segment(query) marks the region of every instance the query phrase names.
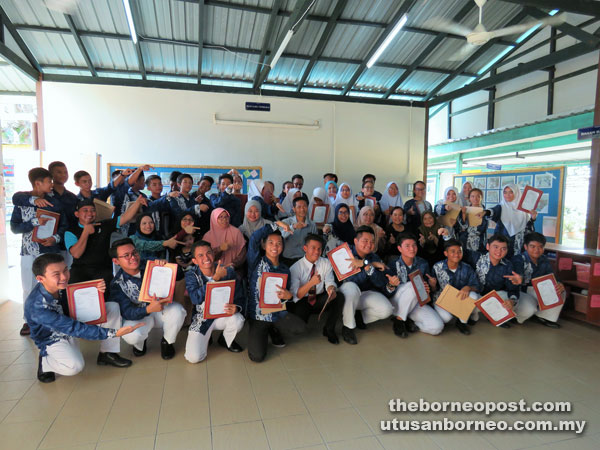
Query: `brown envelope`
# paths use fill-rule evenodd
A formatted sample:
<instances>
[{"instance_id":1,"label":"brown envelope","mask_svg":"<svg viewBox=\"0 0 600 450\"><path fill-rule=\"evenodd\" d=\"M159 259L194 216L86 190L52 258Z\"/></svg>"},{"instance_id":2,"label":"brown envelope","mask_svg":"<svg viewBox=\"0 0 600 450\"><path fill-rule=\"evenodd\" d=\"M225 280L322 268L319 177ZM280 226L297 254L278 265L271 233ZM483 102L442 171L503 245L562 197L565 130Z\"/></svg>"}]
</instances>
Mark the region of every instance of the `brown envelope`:
<instances>
[{"instance_id":1,"label":"brown envelope","mask_svg":"<svg viewBox=\"0 0 600 450\"><path fill-rule=\"evenodd\" d=\"M464 301L459 298L459 290L449 285L447 285L442 291L435 304L455 316L464 321L468 320L475 306L475 302L471 297L467 297Z\"/></svg>"}]
</instances>

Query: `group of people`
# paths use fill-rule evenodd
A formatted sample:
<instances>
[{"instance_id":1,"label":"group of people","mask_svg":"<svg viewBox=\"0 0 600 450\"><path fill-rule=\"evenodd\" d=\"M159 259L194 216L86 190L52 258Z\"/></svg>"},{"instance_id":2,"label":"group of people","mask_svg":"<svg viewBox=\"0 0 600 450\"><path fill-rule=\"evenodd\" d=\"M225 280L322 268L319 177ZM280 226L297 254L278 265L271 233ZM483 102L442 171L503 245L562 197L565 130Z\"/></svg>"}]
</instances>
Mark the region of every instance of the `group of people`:
<instances>
[{"instance_id":1,"label":"group of people","mask_svg":"<svg viewBox=\"0 0 600 450\"><path fill-rule=\"evenodd\" d=\"M13 195L12 232L22 234L21 265L25 321L20 334L30 335L40 349L38 379L43 382L55 381L55 373L72 376L83 369L84 362L75 338L101 340L97 364L127 367L133 362L120 356L120 337L131 346L135 358L146 354L148 335L153 328L162 328L161 355L165 360L175 357L174 344L182 327L189 325L184 357L192 364L205 360L214 329L223 331L216 342L232 352L244 351L235 338L248 321L247 352L252 362L264 361L269 345L285 347L284 335L305 334L311 314L323 316L322 333L331 344L338 344L337 324L340 320L343 341L353 345L358 343L356 331L375 321L391 318L394 335L404 338L417 331L437 336L452 319L461 333L468 335L479 316L475 308L468 321L456 318L435 303L441 291L449 284L460 291L460 298L477 298L495 290L520 323L530 318L556 329L561 306L541 310L530 280L553 272L544 252L545 236L533 231L534 217L515 208L520 195L518 186L505 186L503 202L488 211L481 203L481 192L465 183L461 192L451 186L434 209L425 199L426 184L420 180L413 184L412 198L403 203L398 182L388 182L383 194L375 190L376 176L367 173L363 178L361 191L354 195L348 183L339 183L336 174L327 173L310 197L303 192L304 179L299 173L283 184L280 196L275 195L273 182L252 180L247 195L242 193L243 178L235 169L221 175L217 181L217 193L209 194L216 180L204 175L194 193L190 174L172 173L170 191L164 195L161 177L143 175L151 166L114 172L109 186L93 189L90 173L78 170L73 177L80 190L76 195L65 188L69 173L64 162L52 162L47 169L40 167L29 170L32 190ZM70 318L65 291L69 283L97 280L106 301L106 322L96 326ZM174 298L139 301L147 261L163 265L168 261L179 265ZM208 284L221 281L235 281L234 302L225 306L225 316L210 320L204 313ZM284 274L288 280L275 288L281 305L274 309L261 308L261 281L266 274ZM356 273L340 281L326 253L347 243L353 256L347 260ZM419 269L432 302L421 305L409 277ZM40 240L35 231L52 219L37 210L49 211L60 217L52 235ZM98 220L98 201L109 200L114 209L111 217ZM480 207L481 224L472 227L466 217L466 207ZM461 209L454 223L442 222L440 218L456 207ZM312 218L317 206L326 206L324 219L317 224ZM496 222L495 234L487 238L488 220ZM557 283L557 294L565 296L564 285Z\"/></svg>"}]
</instances>

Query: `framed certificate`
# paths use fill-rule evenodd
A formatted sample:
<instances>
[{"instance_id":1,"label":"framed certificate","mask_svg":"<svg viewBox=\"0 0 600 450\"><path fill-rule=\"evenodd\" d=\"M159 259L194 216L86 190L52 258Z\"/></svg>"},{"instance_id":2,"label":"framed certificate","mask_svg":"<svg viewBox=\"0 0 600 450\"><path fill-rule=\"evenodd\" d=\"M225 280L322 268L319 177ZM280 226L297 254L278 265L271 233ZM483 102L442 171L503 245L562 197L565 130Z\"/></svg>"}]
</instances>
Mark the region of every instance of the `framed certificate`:
<instances>
[{"instance_id":1,"label":"framed certificate","mask_svg":"<svg viewBox=\"0 0 600 450\"><path fill-rule=\"evenodd\" d=\"M547 310L563 304L564 302L563 298L556 292L557 283L553 274L549 274L544 276L532 279L532 285L537 297L540 310Z\"/></svg>"},{"instance_id":2,"label":"framed certificate","mask_svg":"<svg viewBox=\"0 0 600 450\"><path fill-rule=\"evenodd\" d=\"M526 186L521 194L519 203L517 209L527 213L530 213L536 209L541 199L543 192L540 190L530 186Z\"/></svg>"},{"instance_id":3,"label":"framed certificate","mask_svg":"<svg viewBox=\"0 0 600 450\"><path fill-rule=\"evenodd\" d=\"M515 313L513 311L506 308L504 301L495 290L477 300L475 304L483 313L493 325L498 326L515 317Z\"/></svg>"},{"instance_id":4,"label":"framed certificate","mask_svg":"<svg viewBox=\"0 0 600 450\"><path fill-rule=\"evenodd\" d=\"M96 210L96 221L101 221L106 220L112 218L115 207L106 202L98 199L94 199L93 202L95 206Z\"/></svg>"},{"instance_id":5,"label":"framed certificate","mask_svg":"<svg viewBox=\"0 0 600 450\"><path fill-rule=\"evenodd\" d=\"M104 280L98 279L95 280L71 284L67 285L67 296L69 312L69 316L76 320L87 324L94 325L107 322L104 294L98 290L98 285Z\"/></svg>"},{"instance_id":6,"label":"framed certificate","mask_svg":"<svg viewBox=\"0 0 600 450\"><path fill-rule=\"evenodd\" d=\"M177 269L177 264L170 263L160 266L157 261L148 261L141 286L139 300L145 302L151 302L154 296L158 299L169 299L169 302L172 302L174 292Z\"/></svg>"},{"instance_id":7,"label":"framed certificate","mask_svg":"<svg viewBox=\"0 0 600 450\"><path fill-rule=\"evenodd\" d=\"M330 206L328 204L320 205L313 204L310 216L310 220L316 224L316 225L321 226L328 222L327 221Z\"/></svg>"},{"instance_id":8,"label":"framed certificate","mask_svg":"<svg viewBox=\"0 0 600 450\"><path fill-rule=\"evenodd\" d=\"M357 268L352 268L352 266L347 259L353 259L353 256L348 244L344 243L327 253L327 257L331 263L337 278L341 281L361 271Z\"/></svg>"},{"instance_id":9,"label":"framed certificate","mask_svg":"<svg viewBox=\"0 0 600 450\"><path fill-rule=\"evenodd\" d=\"M427 304L431 300L425 286L425 281L422 274L421 274L420 270L416 270L408 275L412 285L415 292L420 306Z\"/></svg>"},{"instance_id":10,"label":"framed certificate","mask_svg":"<svg viewBox=\"0 0 600 450\"><path fill-rule=\"evenodd\" d=\"M44 225L35 226L33 231L32 240L39 243L48 238L51 237L57 233L58 228L60 220L60 214L42 209L36 209L36 217L38 220L43 219L48 219Z\"/></svg>"},{"instance_id":11,"label":"framed certificate","mask_svg":"<svg viewBox=\"0 0 600 450\"><path fill-rule=\"evenodd\" d=\"M364 199L364 205L366 206L370 206L374 208L377 202L376 198L372 196L365 196Z\"/></svg>"},{"instance_id":12,"label":"framed certificate","mask_svg":"<svg viewBox=\"0 0 600 450\"><path fill-rule=\"evenodd\" d=\"M263 272L261 276L259 299L259 307L262 309L280 309L282 305L281 300L278 296L278 289L286 289L288 276L287 274Z\"/></svg>"},{"instance_id":13,"label":"framed certificate","mask_svg":"<svg viewBox=\"0 0 600 450\"><path fill-rule=\"evenodd\" d=\"M203 319L213 319L230 316L224 310L225 305L233 303L236 281L234 280L226 280L228 281L210 282L206 283L206 293L204 303Z\"/></svg>"}]
</instances>

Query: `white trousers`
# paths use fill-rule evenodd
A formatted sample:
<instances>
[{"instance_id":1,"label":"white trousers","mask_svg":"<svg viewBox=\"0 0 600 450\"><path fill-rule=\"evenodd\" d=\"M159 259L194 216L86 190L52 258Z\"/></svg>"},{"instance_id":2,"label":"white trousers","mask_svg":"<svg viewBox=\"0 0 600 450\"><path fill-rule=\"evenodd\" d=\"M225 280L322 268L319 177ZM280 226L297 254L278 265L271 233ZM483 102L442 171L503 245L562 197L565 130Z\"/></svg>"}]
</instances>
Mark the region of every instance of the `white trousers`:
<instances>
[{"instance_id":1,"label":"white trousers","mask_svg":"<svg viewBox=\"0 0 600 450\"><path fill-rule=\"evenodd\" d=\"M444 323L447 323L455 316L435 304L435 310ZM470 316L470 319L477 321L479 317L479 311L476 306ZM469 297L474 300L478 300L480 297L480 295L472 291L469 293ZM457 318L459 320L463 323L467 323L468 322Z\"/></svg>"},{"instance_id":2,"label":"white trousers","mask_svg":"<svg viewBox=\"0 0 600 450\"><path fill-rule=\"evenodd\" d=\"M24 304L28 296L36 285L37 281L32 271L32 264L36 257L29 255L21 255L21 259L20 263L21 267L21 279L23 299L23 304Z\"/></svg>"},{"instance_id":3,"label":"white trousers","mask_svg":"<svg viewBox=\"0 0 600 450\"><path fill-rule=\"evenodd\" d=\"M565 303L546 310L539 310L538 298L533 287L527 287L527 293L521 292L518 303L515 308L516 319L521 324L535 314L537 316L541 318L552 322L556 322ZM563 302L566 297L566 293L564 291L561 295Z\"/></svg>"},{"instance_id":4,"label":"white trousers","mask_svg":"<svg viewBox=\"0 0 600 450\"><path fill-rule=\"evenodd\" d=\"M343 310L343 325L351 329L355 329L356 325L354 314L357 310L361 310L364 322L369 323L389 317L392 313L393 308L391 303L382 293L375 291L367 291L361 292L360 288L353 282L345 281L340 288L345 298Z\"/></svg>"},{"instance_id":5,"label":"white trousers","mask_svg":"<svg viewBox=\"0 0 600 450\"><path fill-rule=\"evenodd\" d=\"M139 350L143 350L144 342L148 337L150 331L154 328L163 328L163 338L170 344L174 343L186 317L186 312L182 305L176 302L165 305L162 311L158 312L154 312L140 320L125 320L122 326L132 326L143 322L145 325L122 337L129 344L134 346Z\"/></svg>"},{"instance_id":6,"label":"white trousers","mask_svg":"<svg viewBox=\"0 0 600 450\"><path fill-rule=\"evenodd\" d=\"M403 321L409 318L415 322L419 330L427 334L435 335L440 334L444 327L444 323L436 311L431 306L427 305L420 306L418 302L417 296L410 282L399 286L391 299L393 308L393 315L402 318Z\"/></svg>"},{"instance_id":7,"label":"white trousers","mask_svg":"<svg viewBox=\"0 0 600 450\"><path fill-rule=\"evenodd\" d=\"M223 317L215 319L205 334L195 331L189 331L186 344L186 348L184 356L187 361L191 363L198 363L202 361L206 358L208 344L213 330L223 330L223 337L229 347L234 340L236 335L244 327L244 318L240 313L236 313L228 317Z\"/></svg>"}]
</instances>

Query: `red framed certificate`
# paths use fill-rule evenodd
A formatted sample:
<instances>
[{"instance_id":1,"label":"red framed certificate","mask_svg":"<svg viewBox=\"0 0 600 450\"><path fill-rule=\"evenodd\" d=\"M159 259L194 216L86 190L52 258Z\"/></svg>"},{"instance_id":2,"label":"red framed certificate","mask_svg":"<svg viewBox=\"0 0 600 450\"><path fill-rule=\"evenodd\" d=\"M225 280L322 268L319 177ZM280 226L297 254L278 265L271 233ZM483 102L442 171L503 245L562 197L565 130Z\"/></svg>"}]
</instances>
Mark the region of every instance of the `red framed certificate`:
<instances>
[{"instance_id":1,"label":"red framed certificate","mask_svg":"<svg viewBox=\"0 0 600 450\"><path fill-rule=\"evenodd\" d=\"M226 280L228 281L210 282L206 283L206 293L204 303L203 319L214 319L222 317L227 317L231 315L224 311L224 306L227 304L233 304L236 281L234 280Z\"/></svg>"},{"instance_id":2,"label":"red framed certificate","mask_svg":"<svg viewBox=\"0 0 600 450\"><path fill-rule=\"evenodd\" d=\"M408 275L412 285L415 292L420 306L427 304L431 300L425 286L425 281L422 274L421 274L420 270L416 270Z\"/></svg>"},{"instance_id":3,"label":"red framed certificate","mask_svg":"<svg viewBox=\"0 0 600 450\"><path fill-rule=\"evenodd\" d=\"M329 212L329 205L325 204L321 205L313 204L310 216L310 220L319 226L324 225L327 221L328 216Z\"/></svg>"},{"instance_id":4,"label":"red framed certificate","mask_svg":"<svg viewBox=\"0 0 600 450\"><path fill-rule=\"evenodd\" d=\"M159 265L158 261L148 261L141 286L139 300L145 302L151 302L154 296L159 300L169 299L169 303L172 302L174 293L177 269L177 264L173 263L167 263L163 265Z\"/></svg>"},{"instance_id":5,"label":"red framed certificate","mask_svg":"<svg viewBox=\"0 0 600 450\"><path fill-rule=\"evenodd\" d=\"M281 309L282 303L278 296L278 289L286 289L288 276L287 274L263 272L261 276L259 299L259 307L262 309Z\"/></svg>"},{"instance_id":6,"label":"red framed certificate","mask_svg":"<svg viewBox=\"0 0 600 450\"><path fill-rule=\"evenodd\" d=\"M67 285L67 295L69 312L69 316L76 320L87 324L94 325L107 322L104 294L98 290L98 286L104 280L98 279L95 280L71 284Z\"/></svg>"},{"instance_id":7,"label":"red framed certificate","mask_svg":"<svg viewBox=\"0 0 600 450\"><path fill-rule=\"evenodd\" d=\"M554 274L550 274L532 279L532 285L537 297L540 310L547 310L563 304L564 302L563 298L556 292L557 284Z\"/></svg>"},{"instance_id":8,"label":"red framed certificate","mask_svg":"<svg viewBox=\"0 0 600 450\"><path fill-rule=\"evenodd\" d=\"M535 188L528 185L526 186L521 194L519 202L517 209L527 213L531 213L532 211L536 210L543 193L541 190Z\"/></svg>"},{"instance_id":9,"label":"red framed certificate","mask_svg":"<svg viewBox=\"0 0 600 450\"><path fill-rule=\"evenodd\" d=\"M370 206L374 208L376 207L377 201L375 197L371 196L364 196L364 205L366 206Z\"/></svg>"},{"instance_id":10,"label":"red framed certificate","mask_svg":"<svg viewBox=\"0 0 600 450\"><path fill-rule=\"evenodd\" d=\"M36 217L38 220L43 219L47 219L45 224L34 227L32 238L33 241L39 243L48 238L54 236L57 232L60 220L60 214L42 209L36 209Z\"/></svg>"},{"instance_id":11,"label":"red framed certificate","mask_svg":"<svg viewBox=\"0 0 600 450\"><path fill-rule=\"evenodd\" d=\"M347 259L353 259L354 257L349 247L348 243L343 243L343 244L328 252L327 257L331 263L338 280L341 281L361 271L359 268L353 268Z\"/></svg>"},{"instance_id":12,"label":"red framed certificate","mask_svg":"<svg viewBox=\"0 0 600 450\"><path fill-rule=\"evenodd\" d=\"M492 291L475 302L476 307L480 309L483 313L493 325L498 326L515 317L515 313L504 306L504 301L495 290Z\"/></svg>"}]
</instances>

